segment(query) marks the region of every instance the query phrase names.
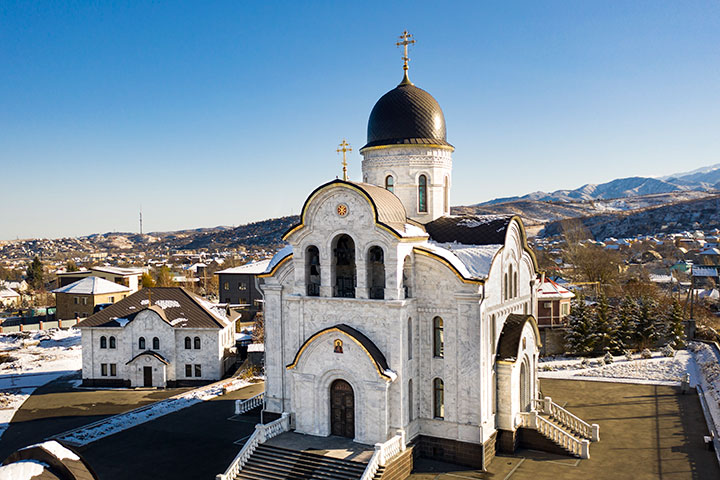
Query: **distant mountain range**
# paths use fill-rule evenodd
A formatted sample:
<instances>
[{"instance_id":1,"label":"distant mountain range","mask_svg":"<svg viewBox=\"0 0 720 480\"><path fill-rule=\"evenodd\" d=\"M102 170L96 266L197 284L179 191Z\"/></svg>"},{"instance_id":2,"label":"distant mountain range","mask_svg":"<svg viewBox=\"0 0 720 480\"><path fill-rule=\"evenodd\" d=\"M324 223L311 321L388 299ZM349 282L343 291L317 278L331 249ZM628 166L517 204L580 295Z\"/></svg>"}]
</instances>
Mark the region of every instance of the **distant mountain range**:
<instances>
[{"instance_id":1,"label":"distant mountain range","mask_svg":"<svg viewBox=\"0 0 720 480\"><path fill-rule=\"evenodd\" d=\"M704 191L708 192L720 190L720 163L689 172L679 173L660 178L640 177L632 177L617 179L601 184L587 184L573 190L558 190L550 193L539 191L522 196L499 198L477 204L472 206L481 206L494 205L522 201L560 202L571 202L614 199L688 191Z\"/></svg>"}]
</instances>

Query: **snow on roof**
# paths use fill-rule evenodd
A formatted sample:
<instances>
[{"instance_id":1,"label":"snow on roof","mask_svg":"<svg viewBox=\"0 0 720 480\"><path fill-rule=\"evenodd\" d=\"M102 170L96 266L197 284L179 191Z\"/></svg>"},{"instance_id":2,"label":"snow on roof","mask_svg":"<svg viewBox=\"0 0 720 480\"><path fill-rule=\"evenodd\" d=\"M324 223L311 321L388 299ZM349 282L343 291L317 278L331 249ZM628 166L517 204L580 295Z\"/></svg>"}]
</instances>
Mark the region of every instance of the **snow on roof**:
<instances>
[{"instance_id":1,"label":"snow on roof","mask_svg":"<svg viewBox=\"0 0 720 480\"><path fill-rule=\"evenodd\" d=\"M293 253L292 245L287 245L276 253L270 261L266 269L263 273L268 273L281 261L288 256Z\"/></svg>"},{"instance_id":2,"label":"snow on roof","mask_svg":"<svg viewBox=\"0 0 720 480\"><path fill-rule=\"evenodd\" d=\"M30 480L42 474L48 465L36 460L20 460L20 461L1 466L0 469L0 480Z\"/></svg>"},{"instance_id":3,"label":"snow on roof","mask_svg":"<svg viewBox=\"0 0 720 480\"><path fill-rule=\"evenodd\" d=\"M134 268L112 267L104 266L102 267L91 267L91 270L120 275L126 276L137 275L142 275L144 269L138 268Z\"/></svg>"},{"instance_id":4,"label":"snow on roof","mask_svg":"<svg viewBox=\"0 0 720 480\"><path fill-rule=\"evenodd\" d=\"M554 281L546 277L545 280L540 286L538 290L538 295L543 299L567 299L575 297L575 294L571 292Z\"/></svg>"},{"instance_id":5,"label":"snow on roof","mask_svg":"<svg viewBox=\"0 0 720 480\"><path fill-rule=\"evenodd\" d=\"M62 445L58 442L54 440L50 440L42 443L36 444L26 447L20 450L24 450L35 447L40 447L51 453L60 460L67 459L78 461L81 459L73 452Z\"/></svg>"},{"instance_id":6,"label":"snow on roof","mask_svg":"<svg viewBox=\"0 0 720 480\"><path fill-rule=\"evenodd\" d=\"M428 233L423 229L417 226L410 224L405 223L404 228L403 237L429 237Z\"/></svg>"},{"instance_id":7,"label":"snow on roof","mask_svg":"<svg viewBox=\"0 0 720 480\"><path fill-rule=\"evenodd\" d=\"M438 243L433 241L429 241L421 245L443 258L453 265L464 278L486 278L489 274L492 261L497 253L503 246L498 244L490 245L470 245L460 244L456 242L448 243Z\"/></svg>"},{"instance_id":8,"label":"snow on roof","mask_svg":"<svg viewBox=\"0 0 720 480\"><path fill-rule=\"evenodd\" d=\"M711 266L706 266L692 265L692 276L699 277L714 277L720 275L720 268Z\"/></svg>"},{"instance_id":9,"label":"snow on roof","mask_svg":"<svg viewBox=\"0 0 720 480\"><path fill-rule=\"evenodd\" d=\"M250 352L263 352L265 351L264 344L260 343L256 344L250 344L247 351Z\"/></svg>"},{"instance_id":10,"label":"snow on roof","mask_svg":"<svg viewBox=\"0 0 720 480\"><path fill-rule=\"evenodd\" d=\"M673 283L675 280L672 275L652 274L649 275L649 279L651 282L658 283Z\"/></svg>"},{"instance_id":11,"label":"snow on roof","mask_svg":"<svg viewBox=\"0 0 720 480\"><path fill-rule=\"evenodd\" d=\"M214 272L217 274L261 274L265 272L267 268L271 261L270 259L262 260L263 261L252 262L241 266L229 268L220 271Z\"/></svg>"},{"instance_id":12,"label":"snow on roof","mask_svg":"<svg viewBox=\"0 0 720 480\"><path fill-rule=\"evenodd\" d=\"M53 290L52 293L85 294L90 294L94 295L126 292L130 292L129 288L101 278L92 276L89 276L63 287Z\"/></svg>"},{"instance_id":13,"label":"snow on roof","mask_svg":"<svg viewBox=\"0 0 720 480\"><path fill-rule=\"evenodd\" d=\"M11 289L7 288L3 288L1 289L0 290L0 298L4 298L17 297L21 296L18 293Z\"/></svg>"}]
</instances>

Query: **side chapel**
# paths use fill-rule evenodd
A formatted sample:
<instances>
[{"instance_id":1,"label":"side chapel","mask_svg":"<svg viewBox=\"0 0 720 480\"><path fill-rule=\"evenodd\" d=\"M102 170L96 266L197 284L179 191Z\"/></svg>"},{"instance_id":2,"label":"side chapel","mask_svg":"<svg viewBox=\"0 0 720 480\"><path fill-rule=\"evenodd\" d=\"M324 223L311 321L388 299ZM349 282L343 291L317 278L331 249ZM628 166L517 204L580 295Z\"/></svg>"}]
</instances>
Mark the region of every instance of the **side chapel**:
<instances>
[{"instance_id":1,"label":"side chapel","mask_svg":"<svg viewBox=\"0 0 720 480\"><path fill-rule=\"evenodd\" d=\"M361 149L363 182L336 179L316 188L304 203L300 222L283 236L288 245L273 258L261 282L265 298L266 358L265 418L289 412L295 432L318 436L341 435L363 444L381 443L401 431L407 442L415 441L422 455L482 467L494 456L496 442L515 443L519 412L528 411L538 392L537 369L540 341L536 319L538 278L537 263L527 241L522 221L518 217L450 215L453 147L447 140L444 114L435 98L409 81L407 63L408 35L405 39L404 74L401 83L380 98L371 111L367 129L367 143Z\"/></svg>"}]
</instances>

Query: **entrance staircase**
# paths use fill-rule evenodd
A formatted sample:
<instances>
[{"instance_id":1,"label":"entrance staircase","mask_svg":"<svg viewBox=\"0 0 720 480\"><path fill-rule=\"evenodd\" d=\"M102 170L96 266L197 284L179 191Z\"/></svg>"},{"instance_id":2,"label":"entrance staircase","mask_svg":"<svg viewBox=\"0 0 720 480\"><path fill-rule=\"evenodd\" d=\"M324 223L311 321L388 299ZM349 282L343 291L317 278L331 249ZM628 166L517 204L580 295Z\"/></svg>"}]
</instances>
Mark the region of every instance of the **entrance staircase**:
<instances>
[{"instance_id":1,"label":"entrance staircase","mask_svg":"<svg viewBox=\"0 0 720 480\"><path fill-rule=\"evenodd\" d=\"M249 479L267 480L296 479L358 480L362 477L367 465L364 463L345 460L299 451L261 444L255 450L243 467L232 480Z\"/></svg>"},{"instance_id":2,"label":"entrance staircase","mask_svg":"<svg viewBox=\"0 0 720 480\"><path fill-rule=\"evenodd\" d=\"M562 407L554 403L550 397L532 400L532 411L520 413L521 427L528 428L536 431L572 456L586 459L590 457L589 450L589 443L599 441L599 426L595 424L589 424Z\"/></svg>"}]
</instances>

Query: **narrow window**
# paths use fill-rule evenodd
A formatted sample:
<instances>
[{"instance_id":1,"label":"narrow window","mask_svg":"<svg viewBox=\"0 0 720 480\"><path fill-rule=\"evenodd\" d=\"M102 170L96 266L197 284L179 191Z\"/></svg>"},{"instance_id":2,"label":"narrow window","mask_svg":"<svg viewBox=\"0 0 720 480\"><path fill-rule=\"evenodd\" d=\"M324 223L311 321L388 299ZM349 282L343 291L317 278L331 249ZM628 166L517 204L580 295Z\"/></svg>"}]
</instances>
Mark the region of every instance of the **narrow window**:
<instances>
[{"instance_id":1,"label":"narrow window","mask_svg":"<svg viewBox=\"0 0 720 480\"><path fill-rule=\"evenodd\" d=\"M503 294L504 301L508 299L508 274L506 271L504 274Z\"/></svg>"},{"instance_id":2,"label":"narrow window","mask_svg":"<svg viewBox=\"0 0 720 480\"><path fill-rule=\"evenodd\" d=\"M434 333L433 338L433 352L434 356L442 358L444 353L444 340L443 327L444 329L443 320L439 317L435 317L433 320L433 329Z\"/></svg>"},{"instance_id":3,"label":"narrow window","mask_svg":"<svg viewBox=\"0 0 720 480\"><path fill-rule=\"evenodd\" d=\"M229 282L224 282L224 290L228 291L230 289L229 284Z\"/></svg>"},{"instance_id":4,"label":"narrow window","mask_svg":"<svg viewBox=\"0 0 720 480\"><path fill-rule=\"evenodd\" d=\"M385 279L384 253L381 247L375 246L369 249L367 266L368 270L369 296L370 299L384 299Z\"/></svg>"},{"instance_id":5,"label":"narrow window","mask_svg":"<svg viewBox=\"0 0 720 480\"><path fill-rule=\"evenodd\" d=\"M193 377L192 376L192 365L190 364L185 364L185 376L189 378Z\"/></svg>"},{"instance_id":6,"label":"narrow window","mask_svg":"<svg viewBox=\"0 0 720 480\"><path fill-rule=\"evenodd\" d=\"M194 367L195 373L195 377L200 377L202 376L201 369L201 365L197 364L195 364Z\"/></svg>"},{"instance_id":7,"label":"narrow window","mask_svg":"<svg viewBox=\"0 0 720 480\"><path fill-rule=\"evenodd\" d=\"M158 350L160 347L159 337L154 337L152 341L153 347L154 350Z\"/></svg>"},{"instance_id":8,"label":"narrow window","mask_svg":"<svg viewBox=\"0 0 720 480\"><path fill-rule=\"evenodd\" d=\"M421 213L427 213L427 177L424 175L420 175L418 182L418 211Z\"/></svg>"},{"instance_id":9,"label":"narrow window","mask_svg":"<svg viewBox=\"0 0 720 480\"><path fill-rule=\"evenodd\" d=\"M83 297L82 301L83 305L87 305L88 304L88 300L87 297Z\"/></svg>"},{"instance_id":10,"label":"narrow window","mask_svg":"<svg viewBox=\"0 0 720 480\"><path fill-rule=\"evenodd\" d=\"M112 296L110 297L109 298L109 303L113 303L115 302L115 298L116 297Z\"/></svg>"},{"instance_id":11,"label":"narrow window","mask_svg":"<svg viewBox=\"0 0 720 480\"><path fill-rule=\"evenodd\" d=\"M320 269L319 251L317 247L311 244L306 251L306 292L307 296L319 296L320 292L320 286L321 282Z\"/></svg>"},{"instance_id":12,"label":"narrow window","mask_svg":"<svg viewBox=\"0 0 720 480\"><path fill-rule=\"evenodd\" d=\"M146 341L144 337L139 337L138 342L138 348L142 350L146 349Z\"/></svg>"},{"instance_id":13,"label":"narrow window","mask_svg":"<svg viewBox=\"0 0 720 480\"><path fill-rule=\"evenodd\" d=\"M355 245L353 239L346 234L342 234L335 240L334 257L334 280L335 288L334 297L355 298L356 273L355 254Z\"/></svg>"},{"instance_id":14,"label":"narrow window","mask_svg":"<svg viewBox=\"0 0 720 480\"><path fill-rule=\"evenodd\" d=\"M191 349L191 338L189 337L185 337L184 342L185 349Z\"/></svg>"},{"instance_id":15,"label":"narrow window","mask_svg":"<svg viewBox=\"0 0 720 480\"><path fill-rule=\"evenodd\" d=\"M412 319L408 317L408 323L407 327L408 333L407 332L408 356L408 360L411 360L413 356L413 344L412 340L413 336L412 327Z\"/></svg>"},{"instance_id":16,"label":"narrow window","mask_svg":"<svg viewBox=\"0 0 720 480\"><path fill-rule=\"evenodd\" d=\"M74 297L74 304L78 305L80 303L79 301L79 297Z\"/></svg>"},{"instance_id":17,"label":"narrow window","mask_svg":"<svg viewBox=\"0 0 720 480\"><path fill-rule=\"evenodd\" d=\"M449 178L446 176L444 180L444 211L445 213L449 213Z\"/></svg>"},{"instance_id":18,"label":"narrow window","mask_svg":"<svg viewBox=\"0 0 720 480\"><path fill-rule=\"evenodd\" d=\"M111 349L115 349L116 347L116 340L114 336L110 336L109 339L109 348Z\"/></svg>"},{"instance_id":19,"label":"narrow window","mask_svg":"<svg viewBox=\"0 0 720 480\"><path fill-rule=\"evenodd\" d=\"M245 291L247 288L246 284L244 282L240 282L238 285L238 289L241 291Z\"/></svg>"},{"instance_id":20,"label":"narrow window","mask_svg":"<svg viewBox=\"0 0 720 480\"><path fill-rule=\"evenodd\" d=\"M394 193L394 178L392 175L388 175L385 180L385 188L389 191L393 193Z\"/></svg>"},{"instance_id":21,"label":"narrow window","mask_svg":"<svg viewBox=\"0 0 720 480\"><path fill-rule=\"evenodd\" d=\"M201 347L201 341L199 337L194 337L194 349L200 349Z\"/></svg>"},{"instance_id":22,"label":"narrow window","mask_svg":"<svg viewBox=\"0 0 720 480\"><path fill-rule=\"evenodd\" d=\"M101 365L101 376L107 376L107 364L103 363Z\"/></svg>"},{"instance_id":23,"label":"narrow window","mask_svg":"<svg viewBox=\"0 0 720 480\"><path fill-rule=\"evenodd\" d=\"M117 376L117 371L116 369L117 365L115 364L110 364L110 376Z\"/></svg>"},{"instance_id":24,"label":"narrow window","mask_svg":"<svg viewBox=\"0 0 720 480\"><path fill-rule=\"evenodd\" d=\"M105 336L101 336L100 341L100 348L102 349L106 349L107 347L107 339Z\"/></svg>"},{"instance_id":25,"label":"narrow window","mask_svg":"<svg viewBox=\"0 0 720 480\"><path fill-rule=\"evenodd\" d=\"M433 381L433 401L434 399L433 406L434 418L439 419L444 419L444 385L443 380L439 378L435 378Z\"/></svg>"},{"instance_id":26,"label":"narrow window","mask_svg":"<svg viewBox=\"0 0 720 480\"><path fill-rule=\"evenodd\" d=\"M404 293L404 298L411 298L412 294L411 288L412 262L409 255L405 257L403 264L402 279L402 285Z\"/></svg>"},{"instance_id":27,"label":"narrow window","mask_svg":"<svg viewBox=\"0 0 720 480\"><path fill-rule=\"evenodd\" d=\"M508 283L508 290L509 290L508 294L508 298L512 299L513 297L514 299L513 286L513 266L511 265L509 266Z\"/></svg>"},{"instance_id":28,"label":"narrow window","mask_svg":"<svg viewBox=\"0 0 720 480\"><path fill-rule=\"evenodd\" d=\"M413 383L411 378L408 382L408 421L412 421L414 418L414 412L413 389Z\"/></svg>"},{"instance_id":29,"label":"narrow window","mask_svg":"<svg viewBox=\"0 0 720 480\"><path fill-rule=\"evenodd\" d=\"M513 286L514 297L517 297L518 295L518 275L517 271L515 272L514 273L514 288Z\"/></svg>"}]
</instances>

